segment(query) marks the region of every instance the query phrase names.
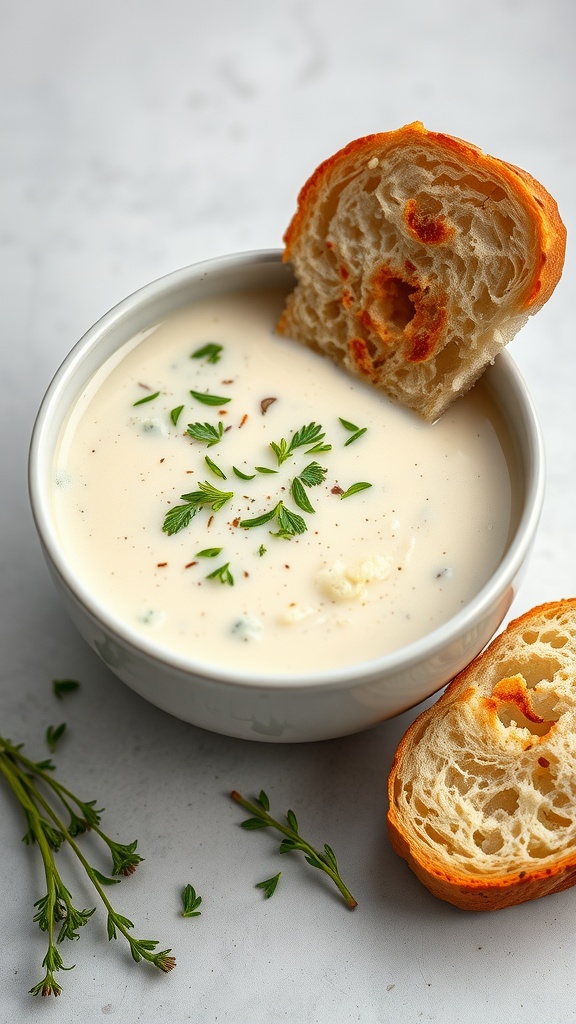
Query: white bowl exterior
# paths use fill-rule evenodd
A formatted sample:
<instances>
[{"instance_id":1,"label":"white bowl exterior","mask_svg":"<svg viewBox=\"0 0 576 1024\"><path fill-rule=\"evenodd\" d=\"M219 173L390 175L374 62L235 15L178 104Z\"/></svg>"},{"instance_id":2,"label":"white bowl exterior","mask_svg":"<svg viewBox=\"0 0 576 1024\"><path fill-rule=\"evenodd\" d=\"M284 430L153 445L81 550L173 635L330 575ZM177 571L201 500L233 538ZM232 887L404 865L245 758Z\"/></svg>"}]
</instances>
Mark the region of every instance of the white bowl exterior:
<instances>
[{"instance_id":1,"label":"white bowl exterior","mask_svg":"<svg viewBox=\"0 0 576 1024\"><path fill-rule=\"evenodd\" d=\"M349 669L279 681L271 670L269 678L253 679L170 656L137 638L93 599L63 554L51 515L53 458L66 413L96 369L122 344L157 320L194 301L233 290L273 286L291 287L293 278L277 250L224 257L178 271L143 288L111 310L77 344L57 372L40 407L31 442L29 468L30 501L44 554L65 607L82 636L115 674L134 691L168 713L211 731L246 739L281 742L315 741L357 732L411 708L441 688L482 650L501 624L517 592L536 533L544 494L544 458L541 434L533 405L517 368L507 353L502 353L485 377L511 431L524 491L520 503L520 521L507 553L489 582L462 612L425 638L400 651Z\"/></svg>"}]
</instances>

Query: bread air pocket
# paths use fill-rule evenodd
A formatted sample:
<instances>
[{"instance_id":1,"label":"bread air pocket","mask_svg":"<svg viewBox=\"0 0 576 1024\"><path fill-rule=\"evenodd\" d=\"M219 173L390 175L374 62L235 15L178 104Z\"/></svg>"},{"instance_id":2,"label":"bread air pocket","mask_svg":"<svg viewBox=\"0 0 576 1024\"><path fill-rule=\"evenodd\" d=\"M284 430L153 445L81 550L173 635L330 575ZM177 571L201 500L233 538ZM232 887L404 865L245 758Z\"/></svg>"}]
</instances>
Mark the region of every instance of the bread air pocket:
<instances>
[{"instance_id":1,"label":"bread air pocket","mask_svg":"<svg viewBox=\"0 0 576 1024\"><path fill-rule=\"evenodd\" d=\"M421 715L401 740L390 775L388 824L391 843L433 894L466 910L499 909L570 887L576 880L576 599L543 605L510 624L475 661L457 677L437 703Z\"/></svg>"}]
</instances>

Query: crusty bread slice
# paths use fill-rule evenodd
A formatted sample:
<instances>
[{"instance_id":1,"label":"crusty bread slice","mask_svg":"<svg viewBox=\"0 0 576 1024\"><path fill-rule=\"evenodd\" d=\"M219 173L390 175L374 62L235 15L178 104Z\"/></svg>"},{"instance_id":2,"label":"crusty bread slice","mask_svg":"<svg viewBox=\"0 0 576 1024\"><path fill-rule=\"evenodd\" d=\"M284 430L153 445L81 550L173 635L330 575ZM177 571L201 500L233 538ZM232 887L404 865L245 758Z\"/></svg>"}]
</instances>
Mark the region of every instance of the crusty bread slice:
<instances>
[{"instance_id":1,"label":"crusty bread slice","mask_svg":"<svg viewBox=\"0 0 576 1024\"><path fill-rule=\"evenodd\" d=\"M474 146L456 138L428 131L417 121L398 130L357 139L320 165L301 190L296 212L285 234L284 260L293 263L297 281L279 325L280 332L320 350L432 422L457 396L466 392L501 349L551 295L562 273L566 234L555 201L528 173L487 155Z\"/></svg>"},{"instance_id":2,"label":"crusty bread slice","mask_svg":"<svg viewBox=\"0 0 576 1024\"><path fill-rule=\"evenodd\" d=\"M475 661L456 677L441 698L417 718L399 744L389 778L388 828L392 845L434 895L466 910L488 910L506 907L568 888L576 883L576 598L541 605L512 622Z\"/></svg>"}]
</instances>

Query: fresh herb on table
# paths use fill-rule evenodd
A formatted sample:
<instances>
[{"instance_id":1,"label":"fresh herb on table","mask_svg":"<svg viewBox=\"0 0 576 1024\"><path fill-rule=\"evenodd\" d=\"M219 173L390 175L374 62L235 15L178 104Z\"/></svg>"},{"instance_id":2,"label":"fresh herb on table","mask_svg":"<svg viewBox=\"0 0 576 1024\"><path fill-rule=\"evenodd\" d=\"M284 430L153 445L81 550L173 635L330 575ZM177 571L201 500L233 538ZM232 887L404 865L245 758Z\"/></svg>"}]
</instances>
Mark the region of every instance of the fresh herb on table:
<instances>
[{"instance_id":1,"label":"fresh herb on table","mask_svg":"<svg viewBox=\"0 0 576 1024\"><path fill-rule=\"evenodd\" d=\"M279 853L302 852L308 864L325 872L333 881L343 896L349 908L354 909L358 904L341 878L334 852L328 844L324 844L323 851L318 851L300 836L298 822L293 811L287 810L285 824L278 821L269 814L270 804L267 794L262 790L256 800L249 801L236 791L232 791L231 798L249 812L252 816L241 823L241 827L248 830L254 830L270 827L280 832L284 837L279 848ZM263 883L258 884L263 888L274 880L270 879Z\"/></svg>"},{"instance_id":2,"label":"fresh herb on table","mask_svg":"<svg viewBox=\"0 0 576 1024\"><path fill-rule=\"evenodd\" d=\"M0 771L22 809L27 825L24 841L27 845L37 844L42 859L47 893L33 904L37 910L33 919L47 936L47 951L42 964L46 975L29 991L34 995L60 995L62 988L55 976L59 971L73 969L65 966L59 947L64 940L79 939L79 929L87 924L96 908L80 910L73 905L71 892L63 880L56 864L55 853L66 845L77 859L104 906L107 913L107 933L110 941L120 934L127 940L134 962L146 960L167 974L174 968L176 962L169 949L156 952L157 940L137 939L129 933L134 926L131 921L116 911L105 892L106 888L119 882L119 878L106 876L90 864L76 840L82 833L89 831L98 836L108 849L112 860L112 874L127 876L133 873L143 858L136 852L137 840L124 845L112 839L100 828L102 809L96 810L96 801L82 801L56 779L52 762L48 760L33 762L22 753L22 747L0 737Z\"/></svg>"},{"instance_id":3,"label":"fresh herb on table","mask_svg":"<svg viewBox=\"0 0 576 1024\"><path fill-rule=\"evenodd\" d=\"M265 898L269 898L274 894L281 876L281 872L279 872L274 876L258 883L254 886L263 890Z\"/></svg>"},{"instance_id":4,"label":"fresh herb on table","mask_svg":"<svg viewBox=\"0 0 576 1024\"><path fill-rule=\"evenodd\" d=\"M52 682L52 687L54 695L59 699L62 699L65 695L73 692L80 688L80 684L78 681L69 679L54 679Z\"/></svg>"},{"instance_id":5,"label":"fresh herb on table","mask_svg":"<svg viewBox=\"0 0 576 1024\"><path fill-rule=\"evenodd\" d=\"M64 722L57 726L50 726L47 728L45 736L47 744L51 753L54 753L57 745L59 741L62 737L66 729L66 723Z\"/></svg>"},{"instance_id":6,"label":"fresh herb on table","mask_svg":"<svg viewBox=\"0 0 576 1024\"><path fill-rule=\"evenodd\" d=\"M187 884L182 892L182 905L183 903L182 917L196 917L201 915L201 911L198 909L202 902L202 897L196 894L196 892L193 886L189 884Z\"/></svg>"}]
</instances>

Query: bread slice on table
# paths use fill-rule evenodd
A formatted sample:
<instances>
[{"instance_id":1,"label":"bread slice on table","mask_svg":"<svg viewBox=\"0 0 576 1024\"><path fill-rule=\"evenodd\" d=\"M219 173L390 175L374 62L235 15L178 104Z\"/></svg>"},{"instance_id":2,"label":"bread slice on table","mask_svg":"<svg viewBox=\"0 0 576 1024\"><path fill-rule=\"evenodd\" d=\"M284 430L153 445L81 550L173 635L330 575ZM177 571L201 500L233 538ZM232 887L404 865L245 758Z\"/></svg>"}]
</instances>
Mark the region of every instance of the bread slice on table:
<instances>
[{"instance_id":1,"label":"bread slice on table","mask_svg":"<svg viewBox=\"0 0 576 1024\"><path fill-rule=\"evenodd\" d=\"M352 142L318 167L299 193L297 210L285 234L284 260L293 263L297 281L279 325L279 331L326 354L428 420L435 421L455 398L468 390L495 356L551 295L562 273L566 233L553 198L527 172L487 155L473 145L451 136L427 131L419 121L397 130L368 136Z\"/></svg>"},{"instance_id":2,"label":"bread slice on table","mask_svg":"<svg viewBox=\"0 0 576 1024\"><path fill-rule=\"evenodd\" d=\"M404 858L423 884L436 896L466 910L492 910L506 907L568 888L576 883L576 598L541 605L512 622L477 659L454 679L438 702L417 718L399 744L389 777L388 830L393 849Z\"/></svg>"}]
</instances>

